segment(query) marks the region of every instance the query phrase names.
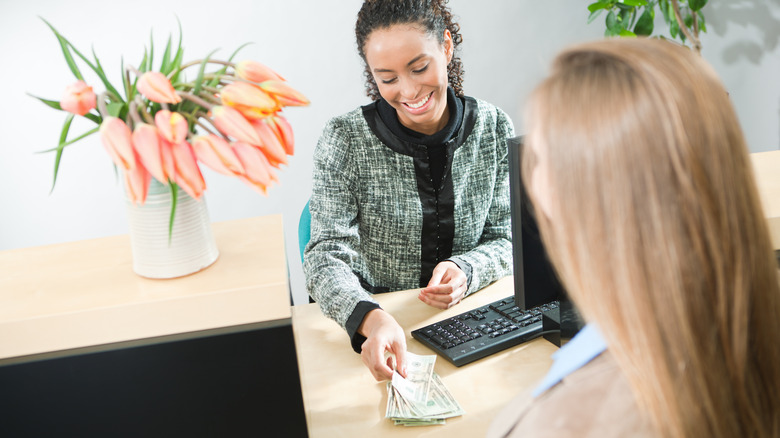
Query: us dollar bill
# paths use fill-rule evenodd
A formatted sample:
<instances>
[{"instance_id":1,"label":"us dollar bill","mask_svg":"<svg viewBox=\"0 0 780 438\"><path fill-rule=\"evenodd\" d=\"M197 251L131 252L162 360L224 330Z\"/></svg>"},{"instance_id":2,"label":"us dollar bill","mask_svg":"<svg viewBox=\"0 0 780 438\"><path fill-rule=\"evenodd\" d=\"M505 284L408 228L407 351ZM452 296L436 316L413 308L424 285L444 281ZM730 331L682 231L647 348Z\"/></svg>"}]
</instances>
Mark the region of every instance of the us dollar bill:
<instances>
[{"instance_id":1,"label":"us dollar bill","mask_svg":"<svg viewBox=\"0 0 780 438\"><path fill-rule=\"evenodd\" d=\"M441 379L433 370L436 355L424 356L413 355L410 359L408 365L407 380L399 375L387 383L388 398L386 410L386 418L393 420L395 425L412 426L421 426L445 424L445 419L457 416L463 415L465 412L446 387Z\"/></svg>"}]
</instances>

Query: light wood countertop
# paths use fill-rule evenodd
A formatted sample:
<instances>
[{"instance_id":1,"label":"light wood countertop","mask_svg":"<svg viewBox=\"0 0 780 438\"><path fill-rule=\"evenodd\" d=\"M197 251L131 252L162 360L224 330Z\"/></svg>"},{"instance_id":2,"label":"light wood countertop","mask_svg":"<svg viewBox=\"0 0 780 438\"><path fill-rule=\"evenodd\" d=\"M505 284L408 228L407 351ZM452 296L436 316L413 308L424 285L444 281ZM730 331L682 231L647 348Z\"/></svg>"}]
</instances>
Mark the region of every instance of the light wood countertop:
<instances>
[{"instance_id":1,"label":"light wood countertop","mask_svg":"<svg viewBox=\"0 0 780 438\"><path fill-rule=\"evenodd\" d=\"M213 229L220 255L213 265L200 272L176 279L154 280L140 277L132 271L132 258L129 237L125 235L46 246L0 251L0 360L63 350L232 327L291 318L289 287L281 216L275 215L215 223Z\"/></svg>"},{"instance_id":2,"label":"light wood countertop","mask_svg":"<svg viewBox=\"0 0 780 438\"><path fill-rule=\"evenodd\" d=\"M310 437L397 436L483 436L498 411L520 392L535 385L546 373L552 363L551 354L558 348L542 338L511 348L459 368L438 357L434 370L467 413L461 417L447 419L447 424L442 426L411 427L395 426L392 421L385 418L387 395L385 382L376 382L361 360L360 355L352 351L346 332L334 322L323 315L316 303L293 307L293 327L297 348L300 374ZM465 299L460 305L445 311L440 311L417 300L417 290L374 295L383 308L392 314L406 331L408 350L415 354L435 354L410 336L410 332L415 329L511 295L513 291L512 277L508 277Z\"/></svg>"}]
</instances>

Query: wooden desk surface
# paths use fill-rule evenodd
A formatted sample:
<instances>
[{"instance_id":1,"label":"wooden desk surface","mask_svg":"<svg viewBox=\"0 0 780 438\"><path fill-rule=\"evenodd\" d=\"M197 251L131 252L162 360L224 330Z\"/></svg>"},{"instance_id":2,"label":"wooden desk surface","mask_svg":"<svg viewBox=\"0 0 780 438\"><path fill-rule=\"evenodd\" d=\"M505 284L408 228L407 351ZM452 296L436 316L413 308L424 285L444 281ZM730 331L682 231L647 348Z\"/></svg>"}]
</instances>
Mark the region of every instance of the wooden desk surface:
<instances>
[{"instance_id":1,"label":"wooden desk surface","mask_svg":"<svg viewBox=\"0 0 780 438\"><path fill-rule=\"evenodd\" d=\"M132 271L132 257L129 239L127 235L0 252L0 364L6 359L70 349L216 329L291 318L290 297L281 215L214 223L213 229L220 255L214 264L201 272L177 279L155 280L140 277Z\"/></svg>"},{"instance_id":2,"label":"wooden desk surface","mask_svg":"<svg viewBox=\"0 0 780 438\"><path fill-rule=\"evenodd\" d=\"M459 368L439 357L436 362L435 372L440 375L450 391L467 413L461 417L450 418L444 426L413 427L395 426L392 421L384 418L387 399L385 382L376 382L362 362L360 356L352 351L346 332L334 322L323 315L316 304L293 306L293 328L295 336L308 429L311 437L394 436L483 436L494 417L512 398L538 382L546 373L552 362L551 355L558 348L542 338L490 356ZM410 336L410 331L513 294L513 277L508 277L467 298L459 305L445 311L435 309L419 301L416 290L376 295L383 308L392 314L406 331L408 350L417 354L435 354Z\"/></svg>"},{"instance_id":3,"label":"wooden desk surface","mask_svg":"<svg viewBox=\"0 0 780 438\"><path fill-rule=\"evenodd\" d=\"M759 193L761 197L765 215L769 223L770 233L772 237L773 246L776 250L780 250L780 151L771 151L751 154L754 169Z\"/></svg>"}]
</instances>

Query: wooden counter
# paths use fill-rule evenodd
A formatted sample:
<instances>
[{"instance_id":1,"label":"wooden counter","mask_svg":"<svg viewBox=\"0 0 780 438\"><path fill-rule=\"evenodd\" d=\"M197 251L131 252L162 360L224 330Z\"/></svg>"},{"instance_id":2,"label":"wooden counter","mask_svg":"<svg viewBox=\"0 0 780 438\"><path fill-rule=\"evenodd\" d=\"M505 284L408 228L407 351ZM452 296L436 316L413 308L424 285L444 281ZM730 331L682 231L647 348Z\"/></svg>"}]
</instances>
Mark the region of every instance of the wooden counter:
<instances>
[{"instance_id":1,"label":"wooden counter","mask_svg":"<svg viewBox=\"0 0 780 438\"><path fill-rule=\"evenodd\" d=\"M385 382L376 382L361 360L361 356L353 351L345 331L334 322L323 315L315 303L293 307L293 326L296 342L309 433L311 437L402 436L446 437L463 436L483 436L494 417L514 396L537 383L546 373L552 363L551 354L558 348L544 339L538 339L490 356L459 368L438 357L434 370L466 412L464 416L448 419L443 426L412 427L396 426L385 417L387 394ZM417 290L375 295L382 307L394 316L407 333L408 350L415 354L435 354L410 336L410 332L415 329L511 295L513 291L512 277L508 277L469 297L457 306L445 311L437 310L417 300Z\"/></svg>"}]
</instances>

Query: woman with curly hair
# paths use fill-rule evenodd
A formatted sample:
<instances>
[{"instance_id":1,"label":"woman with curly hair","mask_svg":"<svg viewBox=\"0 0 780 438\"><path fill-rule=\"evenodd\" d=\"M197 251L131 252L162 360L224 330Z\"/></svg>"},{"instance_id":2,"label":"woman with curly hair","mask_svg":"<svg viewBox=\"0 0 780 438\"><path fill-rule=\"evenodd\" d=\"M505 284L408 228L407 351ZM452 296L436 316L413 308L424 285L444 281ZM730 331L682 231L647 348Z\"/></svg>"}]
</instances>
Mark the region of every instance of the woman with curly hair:
<instances>
[{"instance_id":1,"label":"woman with curly hair","mask_svg":"<svg viewBox=\"0 0 780 438\"><path fill-rule=\"evenodd\" d=\"M366 0L357 15L356 32L358 51L365 64L368 95L374 102L328 121L315 151L314 185L310 205L312 220L310 241L304 252L304 270L308 292L319 304L324 314L338 322L348 333L353 347L377 380L392 378L393 368L387 354L395 355L398 371L405 376L406 337L400 325L371 298L373 293L418 288L420 301L443 310L459 303L464 297L511 273L512 266L507 149L506 139L515 135L508 116L495 106L463 94L463 67L457 55L461 39L459 28L444 0Z\"/></svg>"}]
</instances>

